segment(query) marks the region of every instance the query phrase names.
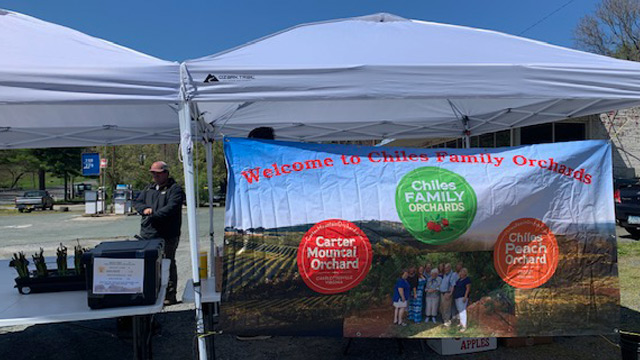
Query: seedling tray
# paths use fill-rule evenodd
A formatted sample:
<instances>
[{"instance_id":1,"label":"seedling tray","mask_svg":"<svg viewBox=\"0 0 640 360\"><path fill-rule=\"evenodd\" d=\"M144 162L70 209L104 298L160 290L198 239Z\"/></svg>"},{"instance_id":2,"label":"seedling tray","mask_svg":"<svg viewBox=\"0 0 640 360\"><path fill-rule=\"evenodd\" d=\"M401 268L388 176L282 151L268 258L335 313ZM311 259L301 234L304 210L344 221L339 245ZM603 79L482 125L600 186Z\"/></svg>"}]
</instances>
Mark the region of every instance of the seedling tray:
<instances>
[{"instance_id":1,"label":"seedling tray","mask_svg":"<svg viewBox=\"0 0 640 360\"><path fill-rule=\"evenodd\" d=\"M70 291L87 290L86 280L84 274L77 275L74 269L68 270L67 275L59 276L57 270L48 270L48 277L35 277L35 272L33 272L29 278L15 278L16 285L14 286L18 289L19 293L25 295L35 293Z\"/></svg>"}]
</instances>

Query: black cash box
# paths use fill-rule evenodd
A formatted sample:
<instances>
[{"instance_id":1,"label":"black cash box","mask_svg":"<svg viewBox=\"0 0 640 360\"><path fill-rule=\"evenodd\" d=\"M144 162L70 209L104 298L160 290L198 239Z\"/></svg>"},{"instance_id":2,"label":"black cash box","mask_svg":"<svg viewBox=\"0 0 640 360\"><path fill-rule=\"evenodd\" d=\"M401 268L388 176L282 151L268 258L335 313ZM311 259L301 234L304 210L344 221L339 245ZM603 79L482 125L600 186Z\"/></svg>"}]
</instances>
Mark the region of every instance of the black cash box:
<instances>
[{"instance_id":1,"label":"black cash box","mask_svg":"<svg viewBox=\"0 0 640 360\"><path fill-rule=\"evenodd\" d=\"M164 246L164 239L155 239L151 240L134 240L103 242L83 254L83 262L86 268L86 275L88 299L88 306L93 309L140 305L150 305L156 302L161 285L161 268ZM130 275L135 272L136 266L140 264L140 260L144 261L142 289L125 287L131 284L128 280L136 281L140 281L140 273L134 276ZM97 261L98 271L102 274L100 287L94 294L94 265ZM108 277L103 276L105 273Z\"/></svg>"}]
</instances>

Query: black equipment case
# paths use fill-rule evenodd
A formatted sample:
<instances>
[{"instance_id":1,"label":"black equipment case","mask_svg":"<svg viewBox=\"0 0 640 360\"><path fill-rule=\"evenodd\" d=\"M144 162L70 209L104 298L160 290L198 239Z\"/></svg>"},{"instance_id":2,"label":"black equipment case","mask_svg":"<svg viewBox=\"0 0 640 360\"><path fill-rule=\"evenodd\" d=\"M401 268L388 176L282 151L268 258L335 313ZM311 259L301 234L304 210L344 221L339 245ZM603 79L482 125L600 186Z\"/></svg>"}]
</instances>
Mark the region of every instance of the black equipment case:
<instances>
[{"instance_id":1,"label":"black equipment case","mask_svg":"<svg viewBox=\"0 0 640 360\"><path fill-rule=\"evenodd\" d=\"M84 253L83 258L83 262L86 268L86 275L88 299L88 306L93 309L110 308L115 307L139 305L150 305L156 303L161 284L161 267L163 255L164 243L164 239L154 239L152 240L133 240L106 242L102 242L94 248ZM143 292L134 294L96 294L93 292L94 270L94 258L131 259L144 259L144 269Z\"/></svg>"}]
</instances>

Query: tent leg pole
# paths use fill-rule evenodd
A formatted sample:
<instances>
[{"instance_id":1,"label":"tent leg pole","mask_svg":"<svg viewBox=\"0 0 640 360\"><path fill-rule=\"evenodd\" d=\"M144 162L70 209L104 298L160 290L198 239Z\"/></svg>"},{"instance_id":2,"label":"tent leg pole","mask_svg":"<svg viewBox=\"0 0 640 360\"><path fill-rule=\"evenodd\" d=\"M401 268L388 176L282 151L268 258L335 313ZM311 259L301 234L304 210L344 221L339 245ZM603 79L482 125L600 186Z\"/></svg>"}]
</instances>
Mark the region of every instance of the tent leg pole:
<instances>
[{"instance_id":1,"label":"tent leg pole","mask_svg":"<svg viewBox=\"0 0 640 360\"><path fill-rule=\"evenodd\" d=\"M213 147L213 140L208 139L205 145L206 151L207 181L209 201L209 229L210 251L210 262L209 275L215 285L215 256L217 255L215 251L214 229L213 196L213 170L214 162L212 145Z\"/></svg>"},{"instance_id":2,"label":"tent leg pole","mask_svg":"<svg viewBox=\"0 0 640 360\"><path fill-rule=\"evenodd\" d=\"M463 118L464 129L465 148L469 149L471 147L470 144L470 138L471 132L469 126L469 120L468 116L465 115Z\"/></svg>"},{"instance_id":3,"label":"tent leg pole","mask_svg":"<svg viewBox=\"0 0 640 360\"><path fill-rule=\"evenodd\" d=\"M189 236L194 294L196 317L196 334L198 337L198 352L200 360L206 360L207 356L205 337L203 336L205 332L202 308L198 262L198 244L197 227L196 204L194 178L193 148L190 105L189 101L182 101L180 105L179 117L180 123L180 130L181 148L183 159L183 164L185 187L187 206L188 232Z\"/></svg>"}]
</instances>

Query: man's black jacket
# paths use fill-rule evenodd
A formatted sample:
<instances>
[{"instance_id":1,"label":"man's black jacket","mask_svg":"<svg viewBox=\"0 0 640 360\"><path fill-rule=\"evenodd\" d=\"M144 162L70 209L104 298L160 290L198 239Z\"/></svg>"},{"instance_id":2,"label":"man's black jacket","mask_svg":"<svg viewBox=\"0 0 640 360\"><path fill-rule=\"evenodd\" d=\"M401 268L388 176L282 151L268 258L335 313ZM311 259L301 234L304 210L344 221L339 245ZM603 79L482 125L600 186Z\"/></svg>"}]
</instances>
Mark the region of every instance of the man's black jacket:
<instances>
[{"instance_id":1,"label":"man's black jacket","mask_svg":"<svg viewBox=\"0 0 640 360\"><path fill-rule=\"evenodd\" d=\"M145 239L158 238L168 238L180 236L180 230L182 217L181 210L184 198L184 193L181 187L177 184L173 178L169 178L166 185L156 190L156 184L152 183L142 190L138 196L134 201L134 206L137 212L142 216L140 236ZM152 208L152 215L149 216L143 215L143 211L147 208Z\"/></svg>"}]
</instances>

